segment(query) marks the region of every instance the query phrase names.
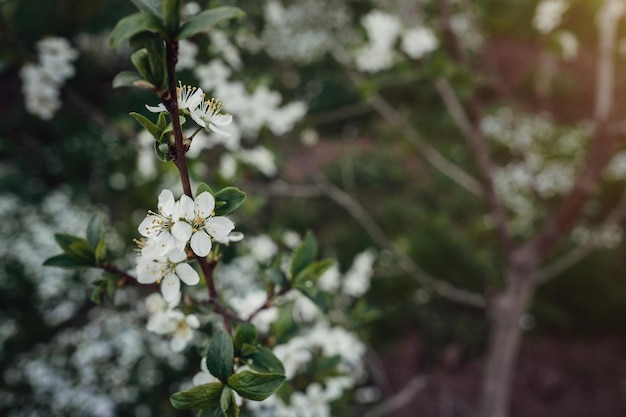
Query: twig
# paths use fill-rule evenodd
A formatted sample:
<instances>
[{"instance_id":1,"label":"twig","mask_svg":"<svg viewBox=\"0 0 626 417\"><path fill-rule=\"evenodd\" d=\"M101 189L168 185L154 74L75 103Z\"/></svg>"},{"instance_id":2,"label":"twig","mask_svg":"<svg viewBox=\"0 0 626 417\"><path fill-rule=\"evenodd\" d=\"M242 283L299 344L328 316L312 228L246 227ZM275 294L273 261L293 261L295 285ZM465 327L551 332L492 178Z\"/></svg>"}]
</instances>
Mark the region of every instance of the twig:
<instances>
[{"instance_id":1,"label":"twig","mask_svg":"<svg viewBox=\"0 0 626 417\"><path fill-rule=\"evenodd\" d=\"M575 248L551 263L538 270L535 277L536 284L542 284L552 279L582 260L593 252L596 248L592 245L583 245ZM602 227L610 224L614 224L626 217L626 192L624 192L620 201L602 223Z\"/></svg>"},{"instance_id":2,"label":"twig","mask_svg":"<svg viewBox=\"0 0 626 417\"><path fill-rule=\"evenodd\" d=\"M365 230L369 235L383 247L389 250L399 262L400 267L418 283L431 289L440 295L444 297L462 304L474 307L481 308L485 308L485 300L481 295L462 289L456 287L442 280L436 278L426 272L411 258L404 253L388 236L383 230L362 206L351 196L319 176L316 182L321 191L349 212L353 217Z\"/></svg>"},{"instance_id":3,"label":"twig","mask_svg":"<svg viewBox=\"0 0 626 417\"><path fill-rule=\"evenodd\" d=\"M382 417L390 415L391 413L404 407L412 401L417 394L428 386L428 378L423 375L417 375L412 378L403 388L394 395L390 397L367 412L361 417Z\"/></svg>"},{"instance_id":4,"label":"twig","mask_svg":"<svg viewBox=\"0 0 626 417\"><path fill-rule=\"evenodd\" d=\"M410 124L408 120L397 112L394 107L390 104L378 93L373 93L368 97L368 101L376 112L402 135L407 142L430 164L456 183L469 192L477 196L482 196L482 189L480 184L477 180L453 163L448 160L434 147L424 140L416 129ZM364 82L364 78L358 73L349 67L350 58L347 52L341 48L339 42L335 42L334 47L331 52L337 63L341 65L348 77L356 86L360 85Z\"/></svg>"},{"instance_id":5,"label":"twig","mask_svg":"<svg viewBox=\"0 0 626 417\"><path fill-rule=\"evenodd\" d=\"M600 13L599 36L599 49L598 76L596 80L596 88L595 131L588 149L582 169L571 191L562 201L559 207L551 216L547 218L539 235L525 246L523 250L529 253L533 253L540 258L544 258L549 255L562 238L569 233L579 219L583 212L584 208L599 184L603 170L612 156L616 143L616 136L609 131L608 120L613 107L612 90L614 74L613 49L616 25L617 20L621 15L615 13L616 2L612 0L606 0Z\"/></svg>"},{"instance_id":6,"label":"twig","mask_svg":"<svg viewBox=\"0 0 626 417\"><path fill-rule=\"evenodd\" d=\"M476 120L471 120L464 110L455 92L446 79L441 78L436 81L436 88L445 104L448 111L473 150L479 168L483 178L483 192L487 199L489 204L491 213L495 219L495 225L500 241L504 247L504 254L510 255L512 247L512 238L507 226L507 221L504 208L501 201L496 192L493 181L494 175L494 167L491 160L486 138ZM477 102L473 97L470 101L476 117L479 111Z\"/></svg>"}]
</instances>

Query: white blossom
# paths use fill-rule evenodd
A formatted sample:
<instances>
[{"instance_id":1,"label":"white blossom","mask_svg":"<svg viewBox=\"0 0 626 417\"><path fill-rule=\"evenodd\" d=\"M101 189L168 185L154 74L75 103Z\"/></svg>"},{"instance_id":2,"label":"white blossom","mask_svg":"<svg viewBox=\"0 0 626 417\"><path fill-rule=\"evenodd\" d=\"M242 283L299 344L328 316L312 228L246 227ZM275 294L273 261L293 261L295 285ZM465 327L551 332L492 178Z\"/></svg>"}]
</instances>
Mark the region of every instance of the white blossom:
<instances>
[{"instance_id":1,"label":"white blossom","mask_svg":"<svg viewBox=\"0 0 626 417\"><path fill-rule=\"evenodd\" d=\"M199 327L200 323L198 317L192 314L186 315L174 308L180 303L180 291L175 298L168 302L159 293L154 293L146 298L146 305L148 310L151 314L146 326L147 330L160 335L167 335L171 337L170 346L174 352L181 352L193 338L193 330Z\"/></svg>"},{"instance_id":2,"label":"white blossom","mask_svg":"<svg viewBox=\"0 0 626 417\"><path fill-rule=\"evenodd\" d=\"M205 95L202 89L186 85L179 84L179 87L176 88L177 93L178 109L182 111L186 109L190 111L195 109L203 102ZM148 110L154 113L158 113L167 111L163 103L160 103L156 106L145 106Z\"/></svg>"},{"instance_id":3,"label":"white blossom","mask_svg":"<svg viewBox=\"0 0 626 417\"><path fill-rule=\"evenodd\" d=\"M402 35L401 48L408 56L414 59L418 59L421 58L428 53L436 49L438 45L438 41L431 29L422 26L418 26L404 31Z\"/></svg>"},{"instance_id":4,"label":"white blossom","mask_svg":"<svg viewBox=\"0 0 626 417\"><path fill-rule=\"evenodd\" d=\"M163 255L157 255L152 252L142 254L137 261L137 279L139 283L146 284L160 283L161 287L161 292L165 300L169 302L179 296L180 288L180 280L189 285L197 285L199 282L199 275L186 261L186 256L185 252L176 249L172 249Z\"/></svg>"},{"instance_id":5,"label":"white blossom","mask_svg":"<svg viewBox=\"0 0 626 417\"><path fill-rule=\"evenodd\" d=\"M371 250L367 250L357 255L354 260L352 266L345 275L342 289L344 293L353 297L360 297L369 289L371 279L373 272L373 265L377 255Z\"/></svg>"},{"instance_id":6,"label":"white blossom","mask_svg":"<svg viewBox=\"0 0 626 417\"><path fill-rule=\"evenodd\" d=\"M546 34L552 31L560 25L563 15L570 5L567 0L541 0L538 4L535 10L535 14L533 20L533 25L541 34Z\"/></svg>"},{"instance_id":7,"label":"white blossom","mask_svg":"<svg viewBox=\"0 0 626 417\"><path fill-rule=\"evenodd\" d=\"M173 230L175 223L173 216L176 210L177 204L172 192L167 189L163 189L158 197L158 213L150 212L140 224L138 228L139 233L147 239L142 252L153 249L156 250L158 255L162 255L173 249L183 250L187 241L179 239L174 235Z\"/></svg>"},{"instance_id":8,"label":"white blossom","mask_svg":"<svg viewBox=\"0 0 626 417\"><path fill-rule=\"evenodd\" d=\"M234 228L233 222L229 219L223 216L214 216L215 202L214 197L208 192L203 192L196 197L195 201L185 195L180 198L177 210L176 219L172 228L172 234L180 240L185 242L189 241L191 248L196 255L204 257L208 255L212 248L211 237L223 241L229 241L228 237L230 233Z\"/></svg>"},{"instance_id":9,"label":"white blossom","mask_svg":"<svg viewBox=\"0 0 626 417\"><path fill-rule=\"evenodd\" d=\"M219 114L223 106L223 104L217 99L213 98L210 100L202 101L197 107L190 109L191 116L196 123L207 130L223 135L228 136L229 134L219 128L228 125L232 122L232 116L228 114L224 115Z\"/></svg>"},{"instance_id":10,"label":"white blossom","mask_svg":"<svg viewBox=\"0 0 626 417\"><path fill-rule=\"evenodd\" d=\"M184 39L179 41L179 47L178 60L176 66L177 70L189 69L193 69L196 65L196 58L198 51L198 46L194 43L188 40Z\"/></svg>"}]
</instances>

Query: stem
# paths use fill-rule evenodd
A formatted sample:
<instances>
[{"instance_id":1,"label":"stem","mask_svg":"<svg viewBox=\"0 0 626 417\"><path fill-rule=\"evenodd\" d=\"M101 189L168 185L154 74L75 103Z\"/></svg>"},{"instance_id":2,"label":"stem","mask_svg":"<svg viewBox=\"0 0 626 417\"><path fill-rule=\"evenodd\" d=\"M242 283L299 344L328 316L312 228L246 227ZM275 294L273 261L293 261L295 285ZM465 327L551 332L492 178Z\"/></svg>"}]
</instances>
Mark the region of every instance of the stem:
<instances>
[{"instance_id":1,"label":"stem","mask_svg":"<svg viewBox=\"0 0 626 417\"><path fill-rule=\"evenodd\" d=\"M135 277L120 269L114 265L107 263L105 263L101 265L100 264L99 268L105 271L112 273L121 277L124 281L122 285L126 283L126 281L136 282L136 278Z\"/></svg>"},{"instance_id":2,"label":"stem","mask_svg":"<svg viewBox=\"0 0 626 417\"><path fill-rule=\"evenodd\" d=\"M174 163L179 171L184 192L188 196L193 198L188 171L185 159L185 148L183 142L182 128L180 123L178 105L178 97L176 87L176 78L175 67L177 62L178 48L178 41L168 41L166 44L166 55L168 78L169 85L168 90L161 98L163 103L170 115L175 140L172 158Z\"/></svg>"}]
</instances>

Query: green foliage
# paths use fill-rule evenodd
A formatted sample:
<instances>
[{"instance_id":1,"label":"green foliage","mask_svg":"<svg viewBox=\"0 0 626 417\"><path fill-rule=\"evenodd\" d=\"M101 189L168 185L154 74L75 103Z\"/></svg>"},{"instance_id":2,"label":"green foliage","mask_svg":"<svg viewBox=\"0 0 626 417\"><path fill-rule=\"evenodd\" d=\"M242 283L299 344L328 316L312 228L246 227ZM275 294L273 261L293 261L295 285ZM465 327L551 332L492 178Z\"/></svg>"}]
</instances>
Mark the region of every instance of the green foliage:
<instances>
[{"instance_id":1,"label":"green foliage","mask_svg":"<svg viewBox=\"0 0 626 417\"><path fill-rule=\"evenodd\" d=\"M233 340L229 333L223 330L219 330L214 336L209 345L206 357L206 362L209 372L225 384L233 370L234 350Z\"/></svg>"},{"instance_id":2,"label":"green foliage","mask_svg":"<svg viewBox=\"0 0 626 417\"><path fill-rule=\"evenodd\" d=\"M134 36L141 33L146 32L164 35L165 31L161 20L153 14L145 12L133 14L122 19L118 22L111 33L109 43L110 47L114 48L122 42L129 39Z\"/></svg>"},{"instance_id":3,"label":"green foliage","mask_svg":"<svg viewBox=\"0 0 626 417\"><path fill-rule=\"evenodd\" d=\"M187 22L183 23L177 37L178 40L189 38L199 33L206 32L219 23L223 21L237 17L243 16L244 12L240 9L235 7L219 7L214 9L206 10L190 18Z\"/></svg>"},{"instance_id":4,"label":"green foliage","mask_svg":"<svg viewBox=\"0 0 626 417\"><path fill-rule=\"evenodd\" d=\"M215 213L216 216L223 216L231 212L243 204L245 200L246 196L244 192L235 187L226 187L217 192L214 196L216 202Z\"/></svg>"},{"instance_id":5,"label":"green foliage","mask_svg":"<svg viewBox=\"0 0 626 417\"><path fill-rule=\"evenodd\" d=\"M261 373L256 373L248 371L242 371L231 376L228 381L228 385L235 390L238 394L244 398L256 401L262 401L274 393L281 385L285 379L285 376L281 374Z\"/></svg>"},{"instance_id":6,"label":"green foliage","mask_svg":"<svg viewBox=\"0 0 626 417\"><path fill-rule=\"evenodd\" d=\"M220 400L224 386L222 383L217 382L215 383L211 383L199 385L183 392L179 392L174 394L170 397L170 401L173 406L178 409L195 409L210 410L219 407L220 403Z\"/></svg>"},{"instance_id":7,"label":"green foliage","mask_svg":"<svg viewBox=\"0 0 626 417\"><path fill-rule=\"evenodd\" d=\"M163 5L163 0L130 0L135 4L137 8L143 12L150 13L158 17L162 17Z\"/></svg>"},{"instance_id":8,"label":"green foliage","mask_svg":"<svg viewBox=\"0 0 626 417\"><path fill-rule=\"evenodd\" d=\"M310 231L307 232L303 241L294 252L291 261L290 270L292 279L296 277L308 266L316 259L318 249L316 239Z\"/></svg>"}]
</instances>

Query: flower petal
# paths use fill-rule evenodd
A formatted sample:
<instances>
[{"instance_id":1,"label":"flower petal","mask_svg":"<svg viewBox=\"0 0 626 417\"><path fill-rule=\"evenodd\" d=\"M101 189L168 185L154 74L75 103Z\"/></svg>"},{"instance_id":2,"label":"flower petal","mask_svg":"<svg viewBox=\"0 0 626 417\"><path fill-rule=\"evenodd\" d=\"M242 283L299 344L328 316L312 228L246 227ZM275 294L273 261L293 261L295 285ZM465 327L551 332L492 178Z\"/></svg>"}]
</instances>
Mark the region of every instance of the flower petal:
<instances>
[{"instance_id":1,"label":"flower petal","mask_svg":"<svg viewBox=\"0 0 626 417\"><path fill-rule=\"evenodd\" d=\"M175 203L175 199L172 192L167 189L161 191L158 197L158 208L159 212L167 216L171 216L174 208Z\"/></svg>"},{"instance_id":2,"label":"flower petal","mask_svg":"<svg viewBox=\"0 0 626 417\"><path fill-rule=\"evenodd\" d=\"M169 251L168 250L167 257L170 261L174 263L178 263L183 261L186 260L187 256L185 252L181 250L175 249L173 249Z\"/></svg>"},{"instance_id":3,"label":"flower petal","mask_svg":"<svg viewBox=\"0 0 626 417\"><path fill-rule=\"evenodd\" d=\"M191 225L184 221L180 220L180 221L175 222L172 228L171 232L173 236L180 241L186 242L190 239L193 230Z\"/></svg>"},{"instance_id":4,"label":"flower petal","mask_svg":"<svg viewBox=\"0 0 626 417\"><path fill-rule=\"evenodd\" d=\"M206 122L203 120L202 115L203 117L203 113L200 109L196 109L192 111L191 110L190 114L193 120L200 126L204 128L206 128Z\"/></svg>"},{"instance_id":5,"label":"flower petal","mask_svg":"<svg viewBox=\"0 0 626 417\"><path fill-rule=\"evenodd\" d=\"M207 231L210 235L220 239L226 238L229 234L234 228L234 224L231 220L226 217L222 216L217 216L209 219L206 223L205 227Z\"/></svg>"},{"instance_id":6,"label":"flower petal","mask_svg":"<svg viewBox=\"0 0 626 417\"><path fill-rule=\"evenodd\" d=\"M157 216L153 215L147 215L138 227L138 230L141 235L145 237L154 237L156 233L155 232L155 228L160 228L162 223L161 219Z\"/></svg>"},{"instance_id":7,"label":"flower petal","mask_svg":"<svg viewBox=\"0 0 626 417\"><path fill-rule=\"evenodd\" d=\"M179 201L179 205L180 211L179 209L178 215L182 217L189 222L193 222L195 215L195 208L193 200L187 195L183 195Z\"/></svg>"},{"instance_id":8,"label":"flower petal","mask_svg":"<svg viewBox=\"0 0 626 417\"><path fill-rule=\"evenodd\" d=\"M176 266L176 273L180 279L186 284L191 286L199 284L199 275L190 265L185 263L182 263Z\"/></svg>"},{"instance_id":9,"label":"flower petal","mask_svg":"<svg viewBox=\"0 0 626 417\"><path fill-rule=\"evenodd\" d=\"M145 106L150 112L157 113L168 111L162 103L160 103L156 106L151 106L145 105Z\"/></svg>"},{"instance_id":10,"label":"flower petal","mask_svg":"<svg viewBox=\"0 0 626 417\"><path fill-rule=\"evenodd\" d=\"M205 191L196 197L195 202L195 211L196 215L202 218L209 218L213 212L215 206L215 202L214 198L210 193Z\"/></svg>"},{"instance_id":11,"label":"flower petal","mask_svg":"<svg viewBox=\"0 0 626 417\"><path fill-rule=\"evenodd\" d=\"M209 125L209 129L213 132L220 135L225 136L231 136L231 134L223 130L217 128L215 124L211 123Z\"/></svg>"},{"instance_id":12,"label":"flower petal","mask_svg":"<svg viewBox=\"0 0 626 417\"><path fill-rule=\"evenodd\" d=\"M200 322L197 316L193 314L188 314L185 319L189 327L194 329L199 327L200 326Z\"/></svg>"},{"instance_id":13,"label":"flower petal","mask_svg":"<svg viewBox=\"0 0 626 417\"><path fill-rule=\"evenodd\" d=\"M212 247L212 244L210 238L205 231L201 230L194 233L190 241L190 245L192 249L195 254L202 257L206 257L209 253Z\"/></svg>"},{"instance_id":14,"label":"flower petal","mask_svg":"<svg viewBox=\"0 0 626 417\"><path fill-rule=\"evenodd\" d=\"M232 115L228 114L224 115L221 115L217 114L212 117L211 120L212 123L218 126L225 126L231 123L232 121Z\"/></svg>"},{"instance_id":15,"label":"flower petal","mask_svg":"<svg viewBox=\"0 0 626 417\"><path fill-rule=\"evenodd\" d=\"M180 281L175 274L171 273L161 281L161 292L165 300L169 302L175 299L180 291Z\"/></svg>"}]
</instances>

